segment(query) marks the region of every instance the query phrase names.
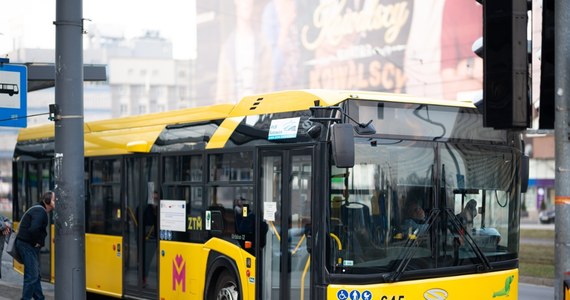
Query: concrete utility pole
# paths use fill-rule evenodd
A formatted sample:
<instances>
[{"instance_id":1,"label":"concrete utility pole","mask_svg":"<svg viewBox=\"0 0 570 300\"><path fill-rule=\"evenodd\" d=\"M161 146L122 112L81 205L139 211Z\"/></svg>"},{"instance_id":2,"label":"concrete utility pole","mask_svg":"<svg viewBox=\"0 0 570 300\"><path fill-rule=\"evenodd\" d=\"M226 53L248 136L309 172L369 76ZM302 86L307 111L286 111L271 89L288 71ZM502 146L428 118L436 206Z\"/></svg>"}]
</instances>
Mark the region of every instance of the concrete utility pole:
<instances>
[{"instance_id":1,"label":"concrete utility pole","mask_svg":"<svg viewBox=\"0 0 570 300\"><path fill-rule=\"evenodd\" d=\"M564 279L570 279L570 138L569 134L570 130L570 115L569 111L570 105L570 0L555 0L554 12L555 16L554 24L555 32L555 97L555 154L555 188L556 192L555 203L555 228L556 232L555 237L555 299L564 299Z\"/></svg>"},{"instance_id":2,"label":"concrete utility pole","mask_svg":"<svg viewBox=\"0 0 570 300\"><path fill-rule=\"evenodd\" d=\"M55 298L59 300L64 299L86 299L85 248L85 224L84 181L84 155L83 76L83 50L82 37L83 33L82 0L56 0L56 19L54 23L56 27L55 68L55 107L50 108L55 117L55 159L54 166L57 201L55 211Z\"/></svg>"}]
</instances>

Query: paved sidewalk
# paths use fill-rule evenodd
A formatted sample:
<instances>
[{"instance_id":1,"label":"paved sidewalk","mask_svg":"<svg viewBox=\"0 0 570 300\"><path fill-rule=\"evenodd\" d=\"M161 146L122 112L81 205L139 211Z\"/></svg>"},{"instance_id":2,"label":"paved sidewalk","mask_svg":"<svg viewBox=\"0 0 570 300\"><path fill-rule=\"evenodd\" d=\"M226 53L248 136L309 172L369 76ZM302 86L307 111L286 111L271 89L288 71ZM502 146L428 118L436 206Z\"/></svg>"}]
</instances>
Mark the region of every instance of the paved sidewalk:
<instances>
[{"instance_id":1,"label":"paved sidewalk","mask_svg":"<svg viewBox=\"0 0 570 300\"><path fill-rule=\"evenodd\" d=\"M7 282L0 278L0 300L9 300L20 299L22 295L22 284L17 285L13 283ZM42 284L45 299L53 300L54 296L53 285L49 284Z\"/></svg>"},{"instance_id":2,"label":"paved sidewalk","mask_svg":"<svg viewBox=\"0 0 570 300\"><path fill-rule=\"evenodd\" d=\"M20 299L22 294L23 277L20 273L16 272L13 268L12 257L4 251L1 258L1 273L2 277L0 280L0 300L9 300ZM49 300L54 300L54 288L53 284L42 282L42 286L45 297Z\"/></svg>"}]
</instances>

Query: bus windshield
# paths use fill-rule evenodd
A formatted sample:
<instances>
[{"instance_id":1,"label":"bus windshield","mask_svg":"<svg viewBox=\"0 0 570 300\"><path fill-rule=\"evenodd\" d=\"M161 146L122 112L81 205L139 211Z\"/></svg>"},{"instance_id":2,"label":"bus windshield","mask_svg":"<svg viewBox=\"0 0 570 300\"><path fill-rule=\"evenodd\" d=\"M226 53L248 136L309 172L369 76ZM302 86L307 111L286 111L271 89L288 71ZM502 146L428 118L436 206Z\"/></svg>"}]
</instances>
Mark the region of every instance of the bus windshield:
<instances>
[{"instance_id":1,"label":"bus windshield","mask_svg":"<svg viewBox=\"0 0 570 300\"><path fill-rule=\"evenodd\" d=\"M518 249L518 207L520 189L517 178L520 153L514 149L506 146L472 142L458 139L441 142L431 137L419 136L412 140L407 133L405 138L376 137L357 138L355 149L355 167L346 169L331 167L331 186L329 210L329 229L330 241L327 253L328 270L332 273L370 274L380 272L387 273L386 280L399 280L401 275L413 270L421 270L426 274L425 270L454 267L490 270L493 264L516 258ZM400 126L391 125L401 132L406 132L405 124ZM386 132L377 127L379 134ZM448 132L453 132L453 128L448 128Z\"/></svg>"}]
</instances>

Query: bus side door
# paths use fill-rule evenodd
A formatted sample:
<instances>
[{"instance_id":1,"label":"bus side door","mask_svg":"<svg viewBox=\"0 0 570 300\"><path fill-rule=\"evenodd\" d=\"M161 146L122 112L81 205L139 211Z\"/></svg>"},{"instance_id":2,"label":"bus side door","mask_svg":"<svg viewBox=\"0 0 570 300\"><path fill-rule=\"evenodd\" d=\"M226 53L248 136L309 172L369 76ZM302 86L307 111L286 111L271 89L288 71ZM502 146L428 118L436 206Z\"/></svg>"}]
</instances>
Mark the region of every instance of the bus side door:
<instances>
[{"instance_id":1,"label":"bus side door","mask_svg":"<svg viewBox=\"0 0 570 300\"><path fill-rule=\"evenodd\" d=\"M259 165L258 194L260 198L260 206L263 225L259 228L267 228L259 234L265 236L265 243L259 248L257 270L258 295L259 299L310 299L310 255L307 246L310 224L313 176L313 147L304 147L285 150L261 150L259 154Z\"/></svg>"}]
</instances>

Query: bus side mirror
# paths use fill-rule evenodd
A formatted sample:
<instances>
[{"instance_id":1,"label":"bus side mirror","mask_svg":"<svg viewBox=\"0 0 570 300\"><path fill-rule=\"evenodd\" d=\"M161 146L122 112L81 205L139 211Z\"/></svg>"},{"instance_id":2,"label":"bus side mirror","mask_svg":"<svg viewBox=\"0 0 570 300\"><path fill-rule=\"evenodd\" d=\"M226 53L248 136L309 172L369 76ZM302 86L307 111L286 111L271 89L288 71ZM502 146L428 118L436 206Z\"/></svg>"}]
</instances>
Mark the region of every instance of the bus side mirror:
<instances>
[{"instance_id":1,"label":"bus side mirror","mask_svg":"<svg viewBox=\"0 0 570 300\"><path fill-rule=\"evenodd\" d=\"M354 166L355 156L354 133L352 124L333 124L331 127L332 152L335 163L338 168L350 168Z\"/></svg>"},{"instance_id":2,"label":"bus side mirror","mask_svg":"<svg viewBox=\"0 0 570 300\"><path fill-rule=\"evenodd\" d=\"M521 186L521 193L526 193L528 188L529 176L529 156L525 155L523 155L521 159Z\"/></svg>"}]
</instances>

